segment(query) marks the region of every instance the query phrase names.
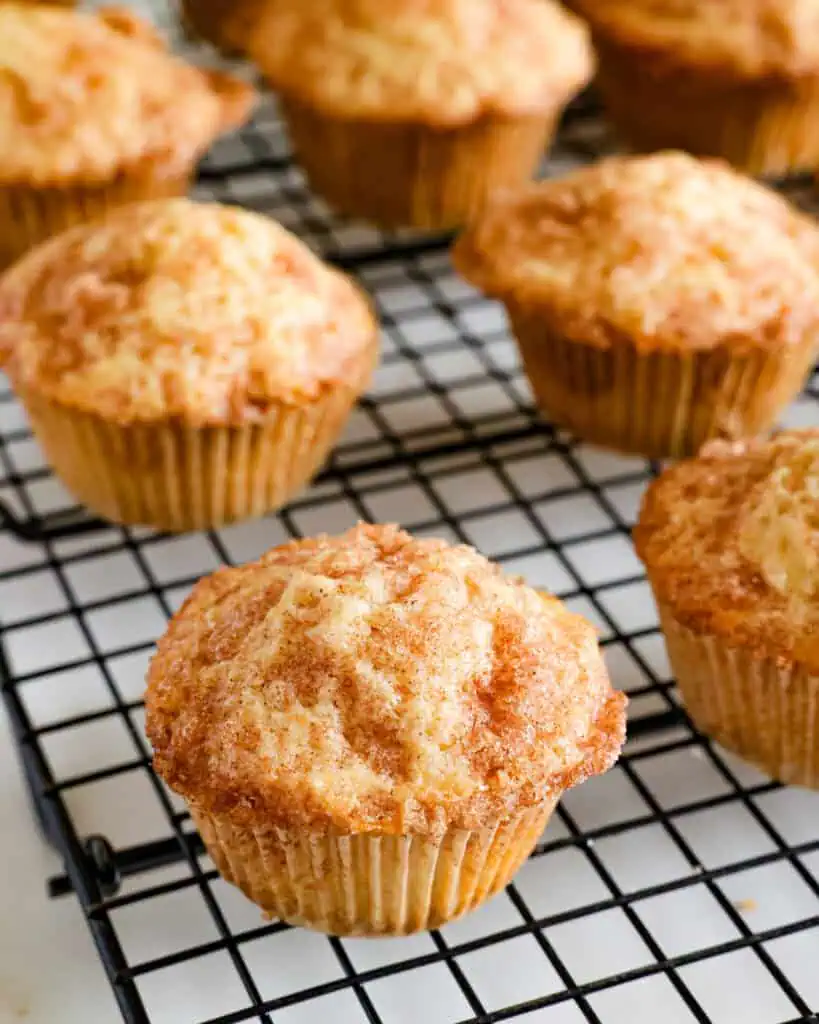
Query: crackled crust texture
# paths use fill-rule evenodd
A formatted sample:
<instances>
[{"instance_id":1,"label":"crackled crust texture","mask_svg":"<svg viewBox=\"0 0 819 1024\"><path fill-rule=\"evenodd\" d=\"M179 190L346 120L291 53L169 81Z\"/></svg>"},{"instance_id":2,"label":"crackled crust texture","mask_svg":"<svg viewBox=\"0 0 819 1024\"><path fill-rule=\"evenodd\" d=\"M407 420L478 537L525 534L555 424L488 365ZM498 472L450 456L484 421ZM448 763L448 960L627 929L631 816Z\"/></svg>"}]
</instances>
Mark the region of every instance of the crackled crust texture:
<instances>
[{"instance_id":1,"label":"crackled crust texture","mask_svg":"<svg viewBox=\"0 0 819 1024\"><path fill-rule=\"evenodd\" d=\"M682 153L668 152L645 157L616 157L558 179L538 183L493 205L457 242L453 254L457 268L484 292L537 310L548 328L586 343L606 348L624 341L646 350L703 350L722 345L732 348L784 346L797 343L819 327L819 232L813 223L772 191L741 176L716 161L699 161Z\"/></svg>"},{"instance_id":2,"label":"crackled crust texture","mask_svg":"<svg viewBox=\"0 0 819 1024\"><path fill-rule=\"evenodd\" d=\"M403 834L478 827L526 807L611 766L624 740L624 697L610 687L593 628L560 604L507 577L474 550L434 540L415 540L395 526L359 526L342 536L290 542L246 567L221 570L199 583L160 643L148 677L148 728L158 772L178 791L205 811L231 814L239 821Z\"/></svg>"},{"instance_id":3,"label":"crackled crust texture","mask_svg":"<svg viewBox=\"0 0 819 1024\"><path fill-rule=\"evenodd\" d=\"M362 377L362 363L374 362L378 331L367 301L347 277L327 267L296 238L268 218L235 208L180 199L130 205L100 222L75 228L31 252L0 280L0 358L16 388L34 390L58 402L123 424L177 418L192 425L230 425L263 420L271 404L310 402L332 385Z\"/></svg>"},{"instance_id":4,"label":"crackled crust texture","mask_svg":"<svg viewBox=\"0 0 819 1024\"><path fill-rule=\"evenodd\" d=\"M594 34L601 39L633 48L644 59L654 59L693 66L742 78L794 78L819 75L819 7L814 0L570 0L569 7L588 20Z\"/></svg>"},{"instance_id":5,"label":"crackled crust texture","mask_svg":"<svg viewBox=\"0 0 819 1024\"><path fill-rule=\"evenodd\" d=\"M249 41L248 49L274 87L331 115L352 119L419 122L442 127L469 124L485 115L538 115L561 106L590 79L592 63L585 28L553 0L275 0Z\"/></svg>"},{"instance_id":6,"label":"crackled crust texture","mask_svg":"<svg viewBox=\"0 0 819 1024\"><path fill-rule=\"evenodd\" d=\"M152 28L124 10L111 8L94 15L49 6L2 3L0 7L0 185L35 186L96 185L124 173L183 173L222 131L240 124L250 113L253 95L251 87L224 73L203 71L172 57Z\"/></svg>"},{"instance_id":7,"label":"crackled crust texture","mask_svg":"<svg viewBox=\"0 0 819 1024\"><path fill-rule=\"evenodd\" d=\"M635 536L638 553L645 563L657 597L681 624L698 632L717 634L733 644L788 664L798 662L819 670L819 430L783 431L769 441L743 443L713 442L698 456L668 470L647 490Z\"/></svg>"}]
</instances>

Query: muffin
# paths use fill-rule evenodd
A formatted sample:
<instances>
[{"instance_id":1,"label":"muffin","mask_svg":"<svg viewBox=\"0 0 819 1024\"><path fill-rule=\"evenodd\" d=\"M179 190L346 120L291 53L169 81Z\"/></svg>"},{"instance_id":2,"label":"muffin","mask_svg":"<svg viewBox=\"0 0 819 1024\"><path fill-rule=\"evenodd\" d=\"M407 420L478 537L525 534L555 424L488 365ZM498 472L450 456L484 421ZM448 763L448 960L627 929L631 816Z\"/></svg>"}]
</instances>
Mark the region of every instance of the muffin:
<instances>
[{"instance_id":1,"label":"muffin","mask_svg":"<svg viewBox=\"0 0 819 1024\"><path fill-rule=\"evenodd\" d=\"M562 792L614 764L624 739L625 697L611 689L592 625L512 578L470 548L413 538L395 526L359 526L340 536L293 541L240 568L223 569L198 583L160 641L148 675L147 726L157 772L186 800L210 854L222 874L270 914L290 923L341 935L404 934L438 926L475 907L505 886L532 850Z\"/></svg>"},{"instance_id":2,"label":"muffin","mask_svg":"<svg viewBox=\"0 0 819 1024\"><path fill-rule=\"evenodd\" d=\"M94 16L40 4L1 3L0 8L0 266L8 265L28 248L57 232L128 202L184 194L198 158L219 134L245 120L254 95L247 85L228 75L196 69L171 57L152 28L125 11L111 8Z\"/></svg>"},{"instance_id":3,"label":"muffin","mask_svg":"<svg viewBox=\"0 0 819 1024\"><path fill-rule=\"evenodd\" d=\"M81 225L33 250L0 279L0 359L50 463L68 488L93 511L114 522L146 524L173 531L213 527L275 508L290 499L316 471L340 433L351 407L368 383L377 354L377 328L367 301L350 279L325 265L291 234L265 217L233 208L172 198L124 207L96 224Z\"/></svg>"},{"instance_id":4,"label":"muffin","mask_svg":"<svg viewBox=\"0 0 819 1024\"><path fill-rule=\"evenodd\" d=\"M446 0L433 4L409 0L275 0L258 21L247 47L264 74L279 93L293 144L312 187L341 212L385 225L445 229L467 221L495 190L520 185L532 176L563 106L588 80L592 66L584 27L552 0Z\"/></svg>"},{"instance_id":5,"label":"muffin","mask_svg":"<svg viewBox=\"0 0 819 1024\"><path fill-rule=\"evenodd\" d=\"M537 401L555 422L591 442L652 457L677 456L695 452L708 438L753 436L768 430L785 404L800 390L819 343L819 234L815 225L777 195L716 162L701 162L684 154L664 153L647 157L613 158L563 178L532 185L494 204L456 243L454 262L468 280L505 302Z\"/></svg>"},{"instance_id":6,"label":"muffin","mask_svg":"<svg viewBox=\"0 0 819 1024\"><path fill-rule=\"evenodd\" d=\"M599 61L598 85L610 115L625 140L642 151L677 147L699 155L723 157L747 172L772 174L819 165L819 7L811 0L572 0L571 7L588 19Z\"/></svg>"},{"instance_id":7,"label":"muffin","mask_svg":"<svg viewBox=\"0 0 819 1024\"><path fill-rule=\"evenodd\" d=\"M698 457L675 466L654 482L645 498L634 539L655 593L672 667L692 720L705 733L783 782L819 787L819 475L819 430L785 431L768 441L739 443L713 442Z\"/></svg>"},{"instance_id":8,"label":"muffin","mask_svg":"<svg viewBox=\"0 0 819 1024\"><path fill-rule=\"evenodd\" d=\"M259 13L263 8L265 0L180 0L180 15L185 27L191 35L198 37L212 44L226 56L241 56L244 52L247 39Z\"/></svg>"}]
</instances>

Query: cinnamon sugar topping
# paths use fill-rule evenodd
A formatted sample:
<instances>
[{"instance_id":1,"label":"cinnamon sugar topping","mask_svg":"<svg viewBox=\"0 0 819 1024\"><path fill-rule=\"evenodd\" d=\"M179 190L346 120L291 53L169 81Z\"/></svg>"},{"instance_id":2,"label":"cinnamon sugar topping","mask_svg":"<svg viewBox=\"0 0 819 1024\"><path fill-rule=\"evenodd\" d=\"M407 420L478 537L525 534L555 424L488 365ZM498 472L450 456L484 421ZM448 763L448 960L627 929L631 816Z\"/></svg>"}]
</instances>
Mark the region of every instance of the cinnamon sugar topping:
<instances>
[{"instance_id":1,"label":"cinnamon sugar topping","mask_svg":"<svg viewBox=\"0 0 819 1024\"><path fill-rule=\"evenodd\" d=\"M110 8L93 15L47 5L30 5L0 2L0 182L7 185L41 186L74 184L88 186L107 181L125 170L135 174L142 164L164 168L169 176L183 172L225 130L241 123L250 111L253 93L250 87L229 75L200 70L171 56L154 30L124 9Z\"/></svg>"},{"instance_id":2,"label":"cinnamon sugar topping","mask_svg":"<svg viewBox=\"0 0 819 1024\"><path fill-rule=\"evenodd\" d=\"M562 334L605 347L625 339L642 349L706 349L722 344L732 347L788 345L819 329L819 232L814 223L773 192L714 161L700 161L681 153L661 153L650 156L612 158L559 179L535 184L492 207L456 244L453 257L462 274L490 294L534 306Z\"/></svg>"},{"instance_id":3,"label":"cinnamon sugar topping","mask_svg":"<svg viewBox=\"0 0 819 1024\"><path fill-rule=\"evenodd\" d=\"M692 629L711 632L785 662L797 660L819 667L819 430L785 431L766 442L712 443L698 456L666 471L648 490L634 538L659 599L670 606L677 620Z\"/></svg>"},{"instance_id":4,"label":"cinnamon sugar topping","mask_svg":"<svg viewBox=\"0 0 819 1024\"><path fill-rule=\"evenodd\" d=\"M98 223L77 227L29 254L0 280L0 354L16 387L34 387L61 403L123 422L176 417L195 425L238 423L263 418L272 402L309 403L334 383L361 378L363 366L374 362L378 331L366 300L350 279L327 267L291 234L268 218L239 209L179 199L132 205Z\"/></svg>"},{"instance_id":5,"label":"cinnamon sugar topping","mask_svg":"<svg viewBox=\"0 0 819 1024\"><path fill-rule=\"evenodd\" d=\"M148 676L148 728L160 773L193 804L281 822L403 833L446 827L473 827L538 801L612 764L623 740L623 697L612 693L592 626L550 599L509 578L471 549L411 538L395 526L361 526L339 537L291 542L243 568L223 570L200 582L162 640Z\"/></svg>"},{"instance_id":6,"label":"cinnamon sugar topping","mask_svg":"<svg viewBox=\"0 0 819 1024\"><path fill-rule=\"evenodd\" d=\"M247 46L273 86L310 105L341 117L395 121L413 121L444 126L470 123L485 114L536 115L563 105L590 78L592 61L584 27L553 0L292 0L276 0L259 22Z\"/></svg>"}]
</instances>

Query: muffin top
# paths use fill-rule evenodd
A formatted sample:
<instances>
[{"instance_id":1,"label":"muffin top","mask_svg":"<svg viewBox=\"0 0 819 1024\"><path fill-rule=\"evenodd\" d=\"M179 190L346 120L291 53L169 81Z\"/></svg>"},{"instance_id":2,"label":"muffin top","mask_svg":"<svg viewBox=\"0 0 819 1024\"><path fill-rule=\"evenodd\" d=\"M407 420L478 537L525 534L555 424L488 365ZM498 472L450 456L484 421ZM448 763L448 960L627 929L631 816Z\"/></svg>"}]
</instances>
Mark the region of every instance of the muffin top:
<instances>
[{"instance_id":1,"label":"muffin top","mask_svg":"<svg viewBox=\"0 0 819 1024\"><path fill-rule=\"evenodd\" d=\"M533 184L493 204L455 244L454 261L464 276L490 294L537 310L546 328L603 348L625 341L644 350L708 349L717 346L781 346L801 341L819 323L819 229L774 192L717 163L671 152L642 157L616 157L558 179Z\"/></svg>"},{"instance_id":2,"label":"muffin top","mask_svg":"<svg viewBox=\"0 0 819 1024\"><path fill-rule=\"evenodd\" d=\"M695 631L719 634L735 644L787 663L795 660L819 670L819 433L819 429L782 432L765 442L733 443L712 441L699 456L668 469L647 491L634 539L660 601L669 605L676 619Z\"/></svg>"},{"instance_id":3,"label":"muffin top","mask_svg":"<svg viewBox=\"0 0 819 1024\"><path fill-rule=\"evenodd\" d=\"M378 121L406 121L448 126L470 123L487 114L538 115L566 102L590 77L592 64L585 28L553 0L275 0L259 23L247 46L267 78L284 93L335 116Z\"/></svg>"},{"instance_id":4,"label":"muffin top","mask_svg":"<svg viewBox=\"0 0 819 1024\"><path fill-rule=\"evenodd\" d=\"M338 383L363 380L375 358L377 329L366 299L347 277L328 267L285 229L263 216L235 208L177 199L130 205L96 223L78 226L30 252L0 279L0 357L15 387L33 390L61 404L123 423L177 419L200 426L262 421L280 403L310 402Z\"/></svg>"},{"instance_id":5,"label":"muffin top","mask_svg":"<svg viewBox=\"0 0 819 1024\"><path fill-rule=\"evenodd\" d=\"M470 548L414 538L394 526L359 526L340 536L293 541L240 568L224 569L199 582L159 643L148 677L147 725L157 769L172 786L199 807L278 824L402 834L474 827L535 803L612 765L624 739L624 696L611 690L592 626L501 571Z\"/></svg>"},{"instance_id":6,"label":"muffin top","mask_svg":"<svg viewBox=\"0 0 819 1024\"><path fill-rule=\"evenodd\" d=\"M816 75L819 71L819 6L815 0L570 0L569 6L586 18L598 36L639 49L645 58L653 55L676 62L702 66L711 70L749 77Z\"/></svg>"},{"instance_id":7,"label":"muffin top","mask_svg":"<svg viewBox=\"0 0 819 1024\"><path fill-rule=\"evenodd\" d=\"M184 171L218 134L246 119L254 96L249 86L228 75L196 69L170 56L154 30L126 11L114 8L92 15L49 6L0 3L0 184L38 186L74 184L91 186L111 179L121 172L155 164L170 174Z\"/></svg>"}]
</instances>

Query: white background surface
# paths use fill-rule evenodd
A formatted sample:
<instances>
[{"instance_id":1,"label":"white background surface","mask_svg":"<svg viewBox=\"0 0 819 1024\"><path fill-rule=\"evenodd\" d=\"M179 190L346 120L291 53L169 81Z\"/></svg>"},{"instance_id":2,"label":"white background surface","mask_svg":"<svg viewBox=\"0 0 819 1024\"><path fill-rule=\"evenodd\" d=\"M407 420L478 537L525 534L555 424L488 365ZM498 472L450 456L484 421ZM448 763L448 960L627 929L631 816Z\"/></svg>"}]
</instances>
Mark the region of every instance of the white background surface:
<instances>
[{"instance_id":1,"label":"white background surface","mask_svg":"<svg viewBox=\"0 0 819 1024\"><path fill-rule=\"evenodd\" d=\"M98 961L85 921L75 899L48 900L45 879L61 870L59 859L41 838L31 816L5 713L0 713L0 1024L106 1024L120 1019L111 990Z\"/></svg>"}]
</instances>

